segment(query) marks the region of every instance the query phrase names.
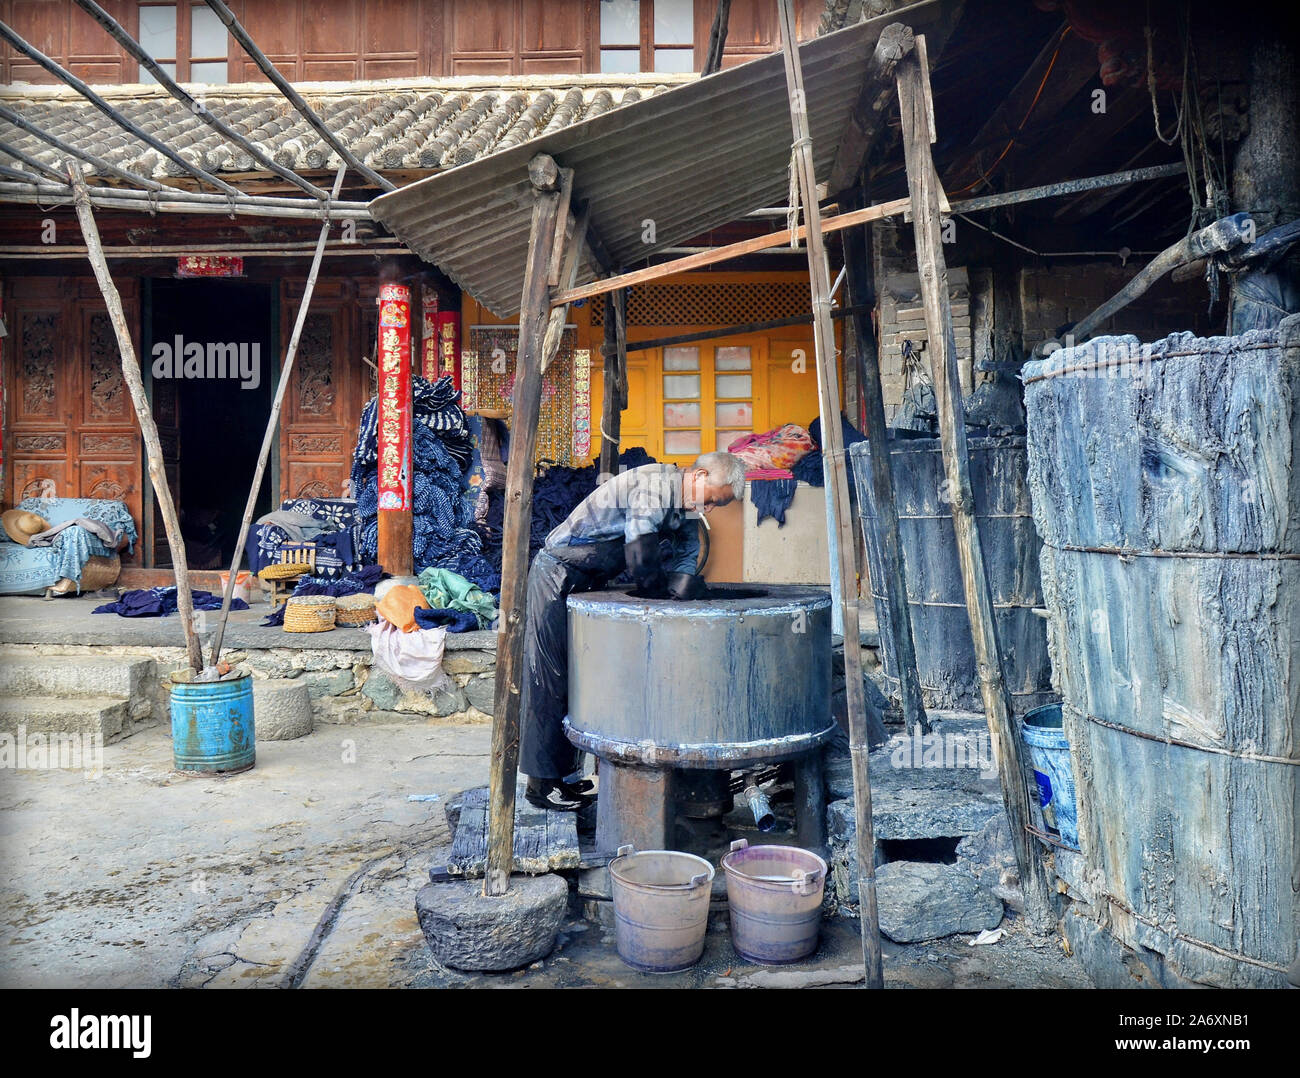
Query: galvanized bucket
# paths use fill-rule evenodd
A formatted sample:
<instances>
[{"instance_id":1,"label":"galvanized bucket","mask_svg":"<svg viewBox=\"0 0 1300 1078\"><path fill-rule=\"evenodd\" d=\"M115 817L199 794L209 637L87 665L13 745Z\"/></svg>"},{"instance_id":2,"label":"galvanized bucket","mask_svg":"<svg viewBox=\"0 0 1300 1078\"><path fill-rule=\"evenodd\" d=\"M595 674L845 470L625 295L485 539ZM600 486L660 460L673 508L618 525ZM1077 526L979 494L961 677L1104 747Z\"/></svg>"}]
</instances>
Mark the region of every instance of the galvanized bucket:
<instances>
[{"instance_id":1,"label":"galvanized bucket","mask_svg":"<svg viewBox=\"0 0 1300 1078\"><path fill-rule=\"evenodd\" d=\"M663 973L676 972L692 966L703 953L711 894L711 884L716 870L705 860L692 854L660 850L636 852L630 844L619 848L617 857L609 863L616 928L617 951L625 963L641 972Z\"/></svg>"},{"instance_id":2,"label":"galvanized bucket","mask_svg":"<svg viewBox=\"0 0 1300 1078\"><path fill-rule=\"evenodd\" d=\"M761 964L784 964L804 959L817 948L823 892L828 866L820 856L802 848L771 845L749 847L747 840L736 840L721 863L726 876L728 900L733 947L745 960Z\"/></svg>"},{"instance_id":3,"label":"galvanized bucket","mask_svg":"<svg viewBox=\"0 0 1300 1078\"><path fill-rule=\"evenodd\" d=\"M249 674L227 680L208 682L193 682L190 670L171 674L171 695L170 704L174 765L179 771L213 773L233 773L251 769L255 763L255 736L252 680Z\"/></svg>"}]
</instances>

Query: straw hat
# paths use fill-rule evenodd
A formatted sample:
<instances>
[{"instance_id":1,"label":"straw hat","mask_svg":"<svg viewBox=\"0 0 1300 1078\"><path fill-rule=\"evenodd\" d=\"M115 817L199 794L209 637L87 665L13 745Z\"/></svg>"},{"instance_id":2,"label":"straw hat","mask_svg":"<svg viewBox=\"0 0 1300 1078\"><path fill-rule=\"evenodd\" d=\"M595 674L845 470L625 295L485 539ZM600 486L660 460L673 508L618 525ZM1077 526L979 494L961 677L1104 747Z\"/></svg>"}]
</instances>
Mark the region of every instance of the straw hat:
<instances>
[{"instance_id":1,"label":"straw hat","mask_svg":"<svg viewBox=\"0 0 1300 1078\"><path fill-rule=\"evenodd\" d=\"M51 525L45 519L34 513L15 509L11 509L0 514L0 524L11 540L24 546L28 546L32 537L49 529Z\"/></svg>"}]
</instances>

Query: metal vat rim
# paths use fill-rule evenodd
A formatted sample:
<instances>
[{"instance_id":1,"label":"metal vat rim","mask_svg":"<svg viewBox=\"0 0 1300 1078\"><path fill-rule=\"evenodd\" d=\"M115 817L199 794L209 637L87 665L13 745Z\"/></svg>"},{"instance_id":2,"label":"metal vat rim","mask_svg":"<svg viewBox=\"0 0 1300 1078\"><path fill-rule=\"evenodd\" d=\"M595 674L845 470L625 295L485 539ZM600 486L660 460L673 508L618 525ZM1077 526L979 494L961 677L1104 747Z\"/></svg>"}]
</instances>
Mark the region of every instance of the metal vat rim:
<instances>
[{"instance_id":1,"label":"metal vat rim","mask_svg":"<svg viewBox=\"0 0 1300 1078\"><path fill-rule=\"evenodd\" d=\"M818 748L830 738L836 729L834 720L822 731L744 742L714 742L684 745L659 745L650 741L635 742L578 729L568 717L564 721L564 730L570 741L581 749L616 763L627 763L659 768L666 766L720 770L733 763L742 764L758 760L777 762L796 758Z\"/></svg>"}]
</instances>

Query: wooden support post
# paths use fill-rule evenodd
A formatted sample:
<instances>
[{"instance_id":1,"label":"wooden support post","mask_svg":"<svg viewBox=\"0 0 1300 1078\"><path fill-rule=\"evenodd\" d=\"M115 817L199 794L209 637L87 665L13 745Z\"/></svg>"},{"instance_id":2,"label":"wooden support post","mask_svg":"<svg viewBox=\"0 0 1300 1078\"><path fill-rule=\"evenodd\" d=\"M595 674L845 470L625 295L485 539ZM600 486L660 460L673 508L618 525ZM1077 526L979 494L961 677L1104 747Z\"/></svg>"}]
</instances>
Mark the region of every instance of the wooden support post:
<instances>
[{"instance_id":1,"label":"wooden support post","mask_svg":"<svg viewBox=\"0 0 1300 1078\"><path fill-rule=\"evenodd\" d=\"M411 295L409 287L391 282L381 286L378 299L379 307L377 356L379 370L378 407L378 561L388 573L400 577L414 574L411 361Z\"/></svg>"},{"instance_id":2,"label":"wooden support post","mask_svg":"<svg viewBox=\"0 0 1300 1078\"><path fill-rule=\"evenodd\" d=\"M628 403L626 319L627 290L619 290L604 296L604 343L602 347L604 376L603 397L600 425L601 449L599 477L611 477L617 473L621 434L621 416Z\"/></svg>"},{"instance_id":3,"label":"wooden support post","mask_svg":"<svg viewBox=\"0 0 1300 1078\"><path fill-rule=\"evenodd\" d=\"M185 548L178 517L167 481L159 435L145 390L142 375L118 291L113 282L102 252L99 233L91 208L88 191L79 164L69 160L66 164L74 197L74 204L92 268L105 302L120 352L123 374L137 417L145 445L149 476L163 519L177 584L177 603L189 664L197 675L203 668L201 648L194 626L192 593L190 589Z\"/></svg>"},{"instance_id":4,"label":"wooden support post","mask_svg":"<svg viewBox=\"0 0 1300 1078\"><path fill-rule=\"evenodd\" d=\"M906 588L906 575L892 480L892 468L877 349L869 318L862 312L852 315L853 336L861 371L859 390L865 416L865 431L871 446L871 478L873 501L876 508L877 541L885 567L883 581L872 581L885 597L876 604L878 625L890 634L899 675L902 711L909 734L919 725L924 734L930 731L922 700ZM874 304L871 267L865 227L843 232L843 244L849 305L854 311L863 312ZM862 191L856 188L851 197L861 202Z\"/></svg>"},{"instance_id":5,"label":"wooden support post","mask_svg":"<svg viewBox=\"0 0 1300 1078\"><path fill-rule=\"evenodd\" d=\"M272 445L275 440L284 398L287 391L299 341L314 290L331 222L327 219L322 225L297 316L281 369L279 380L264 434L232 561L229 577L224 592L217 630L211 647L210 664L215 666L219 658L239 567L244 555L244 549ZM340 164L331 194L336 198L341 189L345 166Z\"/></svg>"},{"instance_id":6,"label":"wooden support post","mask_svg":"<svg viewBox=\"0 0 1300 1078\"><path fill-rule=\"evenodd\" d=\"M779 8L794 145L794 158L807 225L807 243L824 457L830 496L828 526L838 559L841 610L844 624L846 697L854 785L859 867L859 901L865 981L868 988L883 988L883 971L875 876L875 846L871 804L866 722L866 701L859 638L859 607L856 558L839 405L840 398L830 304L831 292L819 210L806 99L795 28L792 0L780 0Z\"/></svg>"},{"instance_id":7,"label":"wooden support post","mask_svg":"<svg viewBox=\"0 0 1300 1078\"><path fill-rule=\"evenodd\" d=\"M1048 932L1055 922L1044 864L1027 829L1030 819L1030 796L998 643L992 598L979 537L969 470L964 412L940 226L939 184L931 156L928 113L928 74L914 57L899 64L897 75L904 149L920 280L928 335L941 444L981 691L1026 902L1027 920L1037 931Z\"/></svg>"},{"instance_id":8,"label":"wooden support post","mask_svg":"<svg viewBox=\"0 0 1300 1078\"><path fill-rule=\"evenodd\" d=\"M513 865L514 818L518 759L525 614L533 477L542 380L541 359L549 308L548 278L559 207L559 171L552 158L538 154L528 165L535 195L521 302L510 453L507 470L499 634L495 678L495 708L490 765L488 846L483 893L491 897L506 894Z\"/></svg>"}]
</instances>

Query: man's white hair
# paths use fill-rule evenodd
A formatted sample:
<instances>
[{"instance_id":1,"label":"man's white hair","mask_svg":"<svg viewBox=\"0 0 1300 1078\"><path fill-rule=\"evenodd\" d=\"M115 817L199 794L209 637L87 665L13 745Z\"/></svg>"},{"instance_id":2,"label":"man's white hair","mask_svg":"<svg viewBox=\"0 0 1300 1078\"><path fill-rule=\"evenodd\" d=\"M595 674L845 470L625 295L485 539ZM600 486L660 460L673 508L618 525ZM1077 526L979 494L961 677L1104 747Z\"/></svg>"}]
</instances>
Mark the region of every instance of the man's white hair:
<instances>
[{"instance_id":1,"label":"man's white hair","mask_svg":"<svg viewBox=\"0 0 1300 1078\"><path fill-rule=\"evenodd\" d=\"M729 486L736 500L743 498L745 485L745 464L740 458L726 451L716 451L701 454L694 463L693 468L707 470L711 486Z\"/></svg>"}]
</instances>

